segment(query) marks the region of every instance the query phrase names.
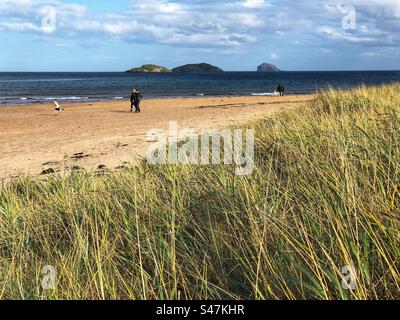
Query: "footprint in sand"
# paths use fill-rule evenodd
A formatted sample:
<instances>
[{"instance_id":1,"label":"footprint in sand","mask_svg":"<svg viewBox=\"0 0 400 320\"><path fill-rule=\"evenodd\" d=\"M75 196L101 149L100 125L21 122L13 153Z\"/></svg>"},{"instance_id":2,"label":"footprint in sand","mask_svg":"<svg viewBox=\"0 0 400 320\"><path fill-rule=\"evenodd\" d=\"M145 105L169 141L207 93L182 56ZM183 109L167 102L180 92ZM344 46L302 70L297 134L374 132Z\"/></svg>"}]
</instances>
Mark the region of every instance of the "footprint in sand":
<instances>
[{"instance_id":1,"label":"footprint in sand","mask_svg":"<svg viewBox=\"0 0 400 320\"><path fill-rule=\"evenodd\" d=\"M51 161L43 163L43 166L55 166L59 164L59 162L57 161Z\"/></svg>"},{"instance_id":2,"label":"footprint in sand","mask_svg":"<svg viewBox=\"0 0 400 320\"><path fill-rule=\"evenodd\" d=\"M89 157L89 155L85 154L82 152L78 153L76 153L70 158L74 160L79 160Z\"/></svg>"},{"instance_id":3,"label":"footprint in sand","mask_svg":"<svg viewBox=\"0 0 400 320\"><path fill-rule=\"evenodd\" d=\"M85 169L81 167L77 166L73 166L68 168L66 168L72 171L78 171L82 172L86 170Z\"/></svg>"},{"instance_id":4,"label":"footprint in sand","mask_svg":"<svg viewBox=\"0 0 400 320\"><path fill-rule=\"evenodd\" d=\"M118 143L116 144L115 145L116 148L120 148L130 146L127 144Z\"/></svg>"},{"instance_id":5,"label":"footprint in sand","mask_svg":"<svg viewBox=\"0 0 400 320\"><path fill-rule=\"evenodd\" d=\"M100 165L97 167L96 174L98 176L104 175L106 174L110 172L111 171L107 168L108 167L104 165Z\"/></svg>"},{"instance_id":6,"label":"footprint in sand","mask_svg":"<svg viewBox=\"0 0 400 320\"><path fill-rule=\"evenodd\" d=\"M56 173L56 170L52 168L48 168L48 169L43 170L40 175L47 175Z\"/></svg>"},{"instance_id":7,"label":"footprint in sand","mask_svg":"<svg viewBox=\"0 0 400 320\"><path fill-rule=\"evenodd\" d=\"M114 170L119 171L128 170L130 169L130 165L132 165L128 162L123 162L123 164L114 168L116 169Z\"/></svg>"}]
</instances>

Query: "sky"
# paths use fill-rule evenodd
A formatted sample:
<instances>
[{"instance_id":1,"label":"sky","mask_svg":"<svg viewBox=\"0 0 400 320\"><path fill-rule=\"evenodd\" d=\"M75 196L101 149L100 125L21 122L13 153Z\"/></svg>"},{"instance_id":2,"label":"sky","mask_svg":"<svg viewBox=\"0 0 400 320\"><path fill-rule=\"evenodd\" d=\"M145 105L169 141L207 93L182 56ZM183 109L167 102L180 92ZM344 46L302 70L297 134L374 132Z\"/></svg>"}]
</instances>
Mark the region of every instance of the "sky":
<instances>
[{"instance_id":1,"label":"sky","mask_svg":"<svg viewBox=\"0 0 400 320\"><path fill-rule=\"evenodd\" d=\"M142 0L0 0L0 71L123 71L143 64L152 63L171 68L189 63L207 62L218 66L227 71L255 71L258 65L264 62L276 64L280 69L289 71L322 70L400 70L400 0L295 0L235 0L231 1L193 0Z\"/></svg>"}]
</instances>

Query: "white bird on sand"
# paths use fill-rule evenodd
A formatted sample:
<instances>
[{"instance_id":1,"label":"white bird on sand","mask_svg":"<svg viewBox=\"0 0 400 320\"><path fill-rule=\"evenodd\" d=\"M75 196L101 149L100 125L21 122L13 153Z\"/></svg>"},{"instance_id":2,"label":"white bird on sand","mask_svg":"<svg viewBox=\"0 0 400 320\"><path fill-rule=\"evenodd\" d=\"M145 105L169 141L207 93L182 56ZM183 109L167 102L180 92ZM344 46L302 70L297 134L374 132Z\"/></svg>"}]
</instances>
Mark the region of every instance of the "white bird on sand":
<instances>
[{"instance_id":1,"label":"white bird on sand","mask_svg":"<svg viewBox=\"0 0 400 320\"><path fill-rule=\"evenodd\" d=\"M54 102L56 115L60 113L62 109L63 110L64 110L55 99Z\"/></svg>"}]
</instances>

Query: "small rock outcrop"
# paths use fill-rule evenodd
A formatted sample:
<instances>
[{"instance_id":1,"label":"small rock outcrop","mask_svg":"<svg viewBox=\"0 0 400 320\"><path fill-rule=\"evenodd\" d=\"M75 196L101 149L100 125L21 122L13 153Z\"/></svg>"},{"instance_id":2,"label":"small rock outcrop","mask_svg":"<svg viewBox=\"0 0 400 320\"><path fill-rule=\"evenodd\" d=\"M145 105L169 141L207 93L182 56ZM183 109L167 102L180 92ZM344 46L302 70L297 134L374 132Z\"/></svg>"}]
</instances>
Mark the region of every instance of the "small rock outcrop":
<instances>
[{"instance_id":1,"label":"small rock outcrop","mask_svg":"<svg viewBox=\"0 0 400 320\"><path fill-rule=\"evenodd\" d=\"M167 68L165 67L152 64L147 64L137 68L133 68L125 72L132 73L163 73L172 72Z\"/></svg>"},{"instance_id":2,"label":"small rock outcrop","mask_svg":"<svg viewBox=\"0 0 400 320\"><path fill-rule=\"evenodd\" d=\"M172 69L172 72L177 73L203 73L210 72L208 73L217 72L223 72L223 70L218 67L205 63L201 63L199 64L189 64Z\"/></svg>"},{"instance_id":3,"label":"small rock outcrop","mask_svg":"<svg viewBox=\"0 0 400 320\"><path fill-rule=\"evenodd\" d=\"M264 63L259 66L258 65L257 71L260 72L279 72L282 71L275 66L275 65L267 63Z\"/></svg>"}]
</instances>

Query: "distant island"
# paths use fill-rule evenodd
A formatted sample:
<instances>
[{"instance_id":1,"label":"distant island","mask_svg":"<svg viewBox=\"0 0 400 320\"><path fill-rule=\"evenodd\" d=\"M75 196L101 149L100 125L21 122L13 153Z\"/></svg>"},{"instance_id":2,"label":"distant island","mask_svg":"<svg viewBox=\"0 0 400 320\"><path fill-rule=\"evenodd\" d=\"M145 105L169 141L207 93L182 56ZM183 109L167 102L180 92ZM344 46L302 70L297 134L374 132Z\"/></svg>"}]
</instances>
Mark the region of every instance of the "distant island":
<instances>
[{"instance_id":1,"label":"distant island","mask_svg":"<svg viewBox=\"0 0 400 320\"><path fill-rule=\"evenodd\" d=\"M137 68L133 68L125 72L132 73L167 73L172 71L165 67L152 64L147 64Z\"/></svg>"},{"instance_id":2,"label":"distant island","mask_svg":"<svg viewBox=\"0 0 400 320\"><path fill-rule=\"evenodd\" d=\"M188 64L174 68L171 70L165 67L153 64L146 64L139 67L133 68L126 71L126 72L131 73L171 73L169 72L178 73L220 73L225 71L220 68L207 63L200 63L198 64ZM263 63L257 67L257 72L282 72L279 68L272 64L268 63Z\"/></svg>"},{"instance_id":3,"label":"distant island","mask_svg":"<svg viewBox=\"0 0 400 320\"><path fill-rule=\"evenodd\" d=\"M177 73L197 73L216 72L223 72L223 70L218 67L205 63L201 63L199 64L189 64L172 69L172 72Z\"/></svg>"},{"instance_id":4,"label":"distant island","mask_svg":"<svg viewBox=\"0 0 400 320\"><path fill-rule=\"evenodd\" d=\"M281 70L274 65L273 64L265 63L264 63L259 66L258 65L257 71L260 72L281 72Z\"/></svg>"}]
</instances>

